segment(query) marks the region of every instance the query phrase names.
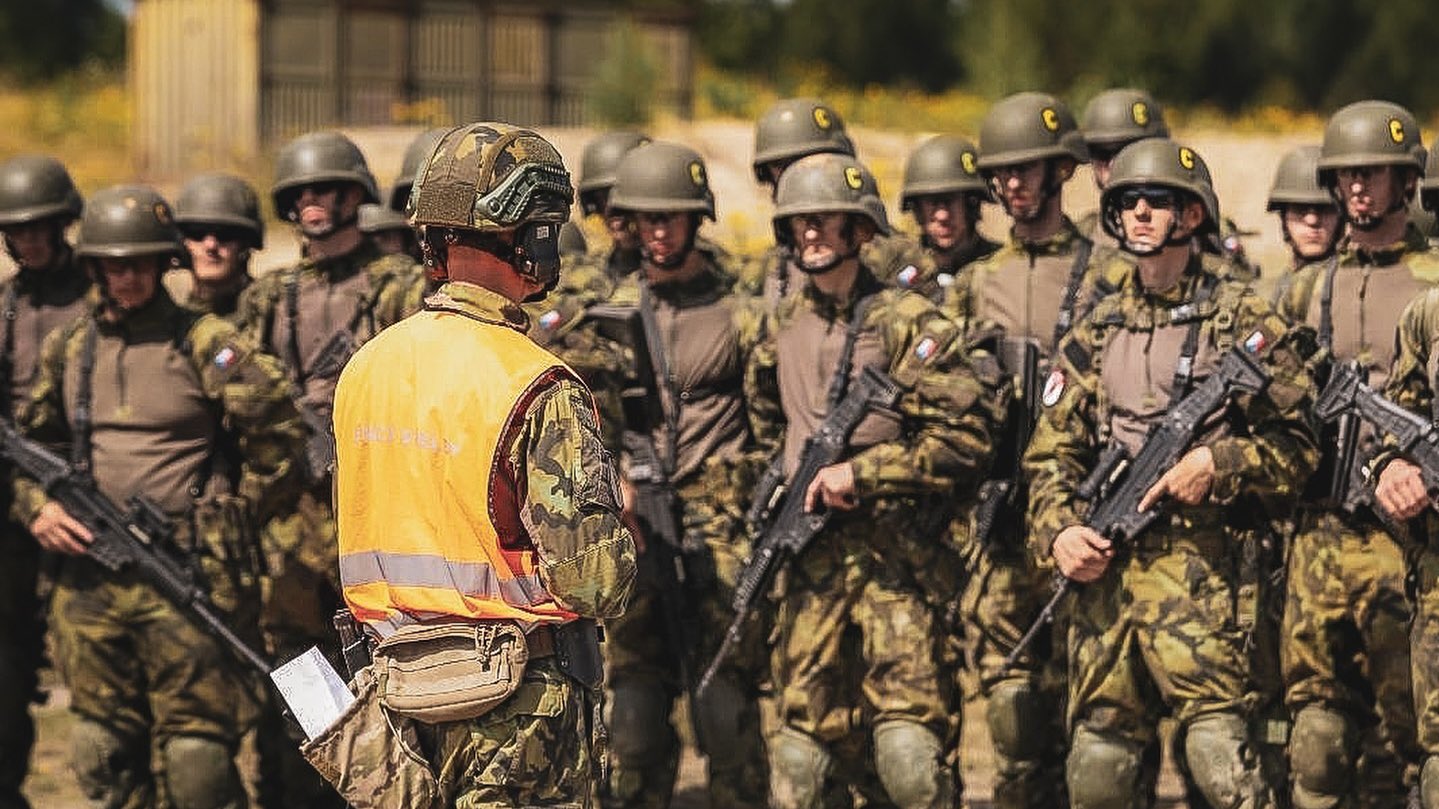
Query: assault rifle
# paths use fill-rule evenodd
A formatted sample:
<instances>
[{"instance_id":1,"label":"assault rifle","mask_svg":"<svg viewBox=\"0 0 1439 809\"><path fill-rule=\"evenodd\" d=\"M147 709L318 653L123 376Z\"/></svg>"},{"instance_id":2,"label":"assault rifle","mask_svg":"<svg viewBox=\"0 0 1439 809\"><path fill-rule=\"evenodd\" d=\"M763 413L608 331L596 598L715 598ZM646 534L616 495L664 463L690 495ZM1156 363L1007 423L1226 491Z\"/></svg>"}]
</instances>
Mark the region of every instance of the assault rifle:
<instances>
[{"instance_id":1,"label":"assault rifle","mask_svg":"<svg viewBox=\"0 0 1439 809\"><path fill-rule=\"evenodd\" d=\"M752 525L759 526L754 549L739 575L732 604L735 614L719 648L698 684L702 692L740 639L758 598L767 592L780 566L803 551L826 524L830 515L828 510L809 511L805 502L806 491L820 470L837 462L846 450L851 434L871 408L894 406L901 394L901 388L887 375L871 367L865 367L860 376L805 443L797 468L786 485L779 458L766 472L757 488L749 514Z\"/></svg>"},{"instance_id":2,"label":"assault rifle","mask_svg":"<svg viewBox=\"0 0 1439 809\"><path fill-rule=\"evenodd\" d=\"M1019 386L1009 403L993 476L980 486L974 521L974 542L987 547L1000 516L1013 512L1022 484L1021 461L1032 433L1039 400L1039 349L1032 340L1006 337L1000 341L998 355L1002 369L1017 381Z\"/></svg>"},{"instance_id":3,"label":"assault rifle","mask_svg":"<svg viewBox=\"0 0 1439 809\"><path fill-rule=\"evenodd\" d=\"M327 478L335 462L335 440L331 420L317 412L314 407L296 402L302 420L310 432L305 451L307 480L314 485ZM309 371L308 376L323 378L337 378L346 364L358 349L359 345L351 331L345 327L337 330L321 349Z\"/></svg>"},{"instance_id":4,"label":"assault rifle","mask_svg":"<svg viewBox=\"0 0 1439 809\"><path fill-rule=\"evenodd\" d=\"M696 651L693 640L699 636L698 618L687 590L693 578L685 558L677 495L669 478L669 465L663 460L652 436L665 418L655 366L650 358L662 348L650 342L658 338L647 327L641 310L635 306L602 304L589 307L587 316L595 321L601 334L630 348L634 358L633 374L620 394L624 425L623 440L629 463L626 477L634 488L633 511L642 524L647 542L640 563L649 565L655 574L666 643L677 658L682 683L687 691L693 691Z\"/></svg>"},{"instance_id":5,"label":"assault rifle","mask_svg":"<svg viewBox=\"0 0 1439 809\"><path fill-rule=\"evenodd\" d=\"M1187 452L1206 419L1224 405L1233 391L1258 393L1267 386L1271 376L1241 349L1235 348L1224 356L1215 372L1168 411L1150 430L1138 452L1132 458L1122 444L1112 443L1100 455L1096 466L1076 490L1077 497L1091 504L1084 524L1118 545L1132 541L1159 518L1160 510L1154 507L1140 512L1139 505L1147 491ZM1074 586L1070 579L1057 574L1054 591L1036 619L1004 660L1005 668L1012 668L1043 627L1051 623L1058 604Z\"/></svg>"},{"instance_id":6,"label":"assault rifle","mask_svg":"<svg viewBox=\"0 0 1439 809\"><path fill-rule=\"evenodd\" d=\"M1343 406L1333 398L1342 394L1353 395L1353 388L1364 377L1359 363L1351 361L1346 363L1332 363L1329 367L1329 382L1325 383L1324 392L1330 396L1328 403L1323 395L1316 403L1316 413L1327 426L1321 433L1323 452L1319 466L1306 487L1304 500L1326 508L1352 514L1361 508L1373 504L1372 493L1362 471L1368 460L1368 453L1361 450L1360 438L1362 419L1356 408ZM1328 415L1321 415L1317 409L1322 405L1328 408ZM1337 386L1330 383L1343 378L1344 384Z\"/></svg>"},{"instance_id":7,"label":"assault rifle","mask_svg":"<svg viewBox=\"0 0 1439 809\"><path fill-rule=\"evenodd\" d=\"M1335 366L1330 379L1315 404L1315 415L1327 423L1353 414L1374 426L1376 430L1394 437L1399 454L1420 467L1422 479L1430 493L1439 492L1439 432L1431 421L1408 411L1387 399L1363 382L1358 368L1353 363Z\"/></svg>"},{"instance_id":8,"label":"assault rifle","mask_svg":"<svg viewBox=\"0 0 1439 809\"><path fill-rule=\"evenodd\" d=\"M10 424L0 423L0 456L12 462L21 474L38 482L49 497L95 536L84 554L112 573L131 568L163 597L229 650L239 661L267 678L273 668L267 660L236 635L218 616L215 607L196 582L192 568L173 548L174 533L170 521L159 506L143 496L132 497L123 510L99 490L93 479L72 469L65 459L36 442L21 435Z\"/></svg>"}]
</instances>

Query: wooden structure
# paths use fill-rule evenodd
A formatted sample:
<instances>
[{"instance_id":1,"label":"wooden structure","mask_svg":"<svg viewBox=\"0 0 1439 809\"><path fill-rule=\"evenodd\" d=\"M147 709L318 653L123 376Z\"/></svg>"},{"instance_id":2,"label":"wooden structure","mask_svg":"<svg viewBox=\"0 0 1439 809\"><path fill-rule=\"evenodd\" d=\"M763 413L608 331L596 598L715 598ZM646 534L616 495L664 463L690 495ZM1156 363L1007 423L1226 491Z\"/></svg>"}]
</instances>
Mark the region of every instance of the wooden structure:
<instances>
[{"instance_id":1,"label":"wooden structure","mask_svg":"<svg viewBox=\"0 0 1439 809\"><path fill-rule=\"evenodd\" d=\"M621 19L610 4L580 0L518 3L493 0L136 0L130 40L130 80L135 101L134 136L136 166L145 176L175 176L199 169L250 165L275 142L317 128L401 124L440 125L485 119L500 119L531 126L574 126L591 122L587 96L605 59L625 58L614 51L620 25L632 25L657 69L659 110L685 117L690 114L693 44L686 15L653 15Z\"/></svg>"}]
</instances>

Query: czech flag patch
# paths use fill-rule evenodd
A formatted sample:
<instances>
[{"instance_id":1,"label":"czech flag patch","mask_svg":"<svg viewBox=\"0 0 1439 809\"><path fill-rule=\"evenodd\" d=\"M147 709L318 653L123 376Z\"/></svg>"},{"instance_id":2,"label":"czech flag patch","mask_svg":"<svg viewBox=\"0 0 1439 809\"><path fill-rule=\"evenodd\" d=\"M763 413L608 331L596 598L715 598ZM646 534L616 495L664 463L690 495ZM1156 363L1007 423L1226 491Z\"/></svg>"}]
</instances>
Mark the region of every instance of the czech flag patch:
<instances>
[{"instance_id":1,"label":"czech flag patch","mask_svg":"<svg viewBox=\"0 0 1439 809\"><path fill-rule=\"evenodd\" d=\"M901 286L908 288L913 286L919 274L918 268L913 265L906 265L897 275L897 280Z\"/></svg>"},{"instance_id":2,"label":"czech flag patch","mask_svg":"<svg viewBox=\"0 0 1439 809\"><path fill-rule=\"evenodd\" d=\"M1257 354L1267 347L1268 341L1262 331L1257 330L1244 341L1243 345L1246 351L1251 354Z\"/></svg>"},{"instance_id":3,"label":"czech flag patch","mask_svg":"<svg viewBox=\"0 0 1439 809\"><path fill-rule=\"evenodd\" d=\"M539 317L539 324L542 329L546 331L552 330L560 323L562 316L558 310L550 310Z\"/></svg>"},{"instance_id":4,"label":"czech flag patch","mask_svg":"<svg viewBox=\"0 0 1439 809\"><path fill-rule=\"evenodd\" d=\"M928 360L937 351L938 343L932 338L928 337L924 337L916 345L914 351L914 355L922 361Z\"/></svg>"},{"instance_id":5,"label":"czech flag patch","mask_svg":"<svg viewBox=\"0 0 1439 809\"><path fill-rule=\"evenodd\" d=\"M222 349L214 356L213 361L215 367L221 370L227 369L237 361L238 357L238 353L231 347L227 346Z\"/></svg>"}]
</instances>

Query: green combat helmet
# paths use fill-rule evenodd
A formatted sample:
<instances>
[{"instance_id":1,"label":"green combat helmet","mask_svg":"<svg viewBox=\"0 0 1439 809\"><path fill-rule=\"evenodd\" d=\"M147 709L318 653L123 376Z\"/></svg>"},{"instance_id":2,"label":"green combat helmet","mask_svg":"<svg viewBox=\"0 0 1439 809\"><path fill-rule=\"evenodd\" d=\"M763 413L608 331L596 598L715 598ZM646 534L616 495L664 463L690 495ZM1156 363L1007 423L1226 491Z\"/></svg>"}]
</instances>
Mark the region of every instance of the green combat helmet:
<instances>
[{"instance_id":1,"label":"green combat helmet","mask_svg":"<svg viewBox=\"0 0 1439 809\"><path fill-rule=\"evenodd\" d=\"M815 98L794 98L778 101L762 114L756 123L753 168L756 179L761 183L769 183L771 179L765 170L769 163L797 160L810 154L831 153L854 156L855 149L845 130L843 121L836 111Z\"/></svg>"},{"instance_id":2,"label":"green combat helmet","mask_svg":"<svg viewBox=\"0 0 1439 809\"><path fill-rule=\"evenodd\" d=\"M272 198L277 214L285 219L291 216L295 200L304 186L318 183L347 182L358 184L364 191L362 202L378 203L379 197L376 182L361 151L350 139L338 132L327 131L307 134L290 141L281 148L276 163L276 180L271 190Z\"/></svg>"},{"instance_id":3,"label":"green combat helmet","mask_svg":"<svg viewBox=\"0 0 1439 809\"><path fill-rule=\"evenodd\" d=\"M1123 243L1124 239L1119 199L1124 190L1136 187L1166 187L1186 192L1201 200L1205 213L1205 220L1195 231L1196 235L1217 232L1220 216L1218 199L1213 187L1211 174L1202 158L1190 148L1168 139L1153 138L1140 141L1123 148L1113 161L1111 179L1101 197L1102 223L1108 233Z\"/></svg>"},{"instance_id":4,"label":"green combat helmet","mask_svg":"<svg viewBox=\"0 0 1439 809\"><path fill-rule=\"evenodd\" d=\"M1149 93L1139 89L1119 88L1104 91L1095 96L1085 108L1081 129L1084 140L1090 151L1096 153L1106 152L1111 156L1131 143L1148 138L1158 137L1167 138L1169 133L1162 108Z\"/></svg>"},{"instance_id":5,"label":"green combat helmet","mask_svg":"<svg viewBox=\"0 0 1439 809\"><path fill-rule=\"evenodd\" d=\"M85 206L81 217L75 253L82 258L125 258L149 255L168 255L176 265L188 265L188 254L184 247L171 207L156 191L146 186L124 185L109 188L94 194Z\"/></svg>"},{"instance_id":6,"label":"green combat helmet","mask_svg":"<svg viewBox=\"0 0 1439 809\"><path fill-rule=\"evenodd\" d=\"M18 225L53 217L61 217L67 222L80 217L83 205L82 198L63 164L51 157L39 155L19 155L0 163L0 226Z\"/></svg>"},{"instance_id":7,"label":"green combat helmet","mask_svg":"<svg viewBox=\"0 0 1439 809\"><path fill-rule=\"evenodd\" d=\"M900 200L902 211L912 208L917 197L929 195L957 193L976 196L985 200L991 199L989 186L979 174L977 149L970 141L957 135L941 134L924 141L911 152L905 164Z\"/></svg>"},{"instance_id":8,"label":"green combat helmet","mask_svg":"<svg viewBox=\"0 0 1439 809\"><path fill-rule=\"evenodd\" d=\"M362 233L371 234L393 231L406 231L411 230L409 224L403 214L388 207L376 204L367 203L359 207L357 223L359 229Z\"/></svg>"},{"instance_id":9,"label":"green combat helmet","mask_svg":"<svg viewBox=\"0 0 1439 809\"><path fill-rule=\"evenodd\" d=\"M715 220L715 204L703 158L694 150L678 144L666 142L653 142L635 148L626 154L618 166L610 195L609 206L612 211L655 212L693 212Z\"/></svg>"},{"instance_id":10,"label":"green combat helmet","mask_svg":"<svg viewBox=\"0 0 1439 809\"><path fill-rule=\"evenodd\" d=\"M776 206L772 219L777 243L792 247L793 240L787 219L796 215L838 212L860 215L869 219L879 233L889 235L891 231L885 207L880 197L874 176L854 156L835 154L818 154L801 159L784 171L776 188Z\"/></svg>"},{"instance_id":11,"label":"green combat helmet","mask_svg":"<svg viewBox=\"0 0 1439 809\"><path fill-rule=\"evenodd\" d=\"M185 226L223 226L244 231L252 248L262 248L264 226L260 217L258 196L253 188L245 181L235 176L221 173L211 173L195 177L182 188L175 205L175 220L184 232Z\"/></svg>"},{"instance_id":12,"label":"green combat helmet","mask_svg":"<svg viewBox=\"0 0 1439 809\"><path fill-rule=\"evenodd\" d=\"M1088 152L1073 115L1065 104L1049 94L1034 92L1023 92L1005 98L993 105L985 116L980 132L978 168L986 175L996 168L1052 158L1067 159L1080 163L1088 162Z\"/></svg>"},{"instance_id":13,"label":"green combat helmet","mask_svg":"<svg viewBox=\"0 0 1439 809\"><path fill-rule=\"evenodd\" d=\"M579 201L584 215L602 213L606 196L615 182L616 172L623 158L632 150L651 141L648 135L632 131L614 131L601 134L587 143L582 155L578 185Z\"/></svg>"},{"instance_id":14,"label":"green combat helmet","mask_svg":"<svg viewBox=\"0 0 1439 809\"><path fill-rule=\"evenodd\" d=\"M1334 197L1324 188L1319 185L1317 178L1317 166L1320 155L1320 146L1300 146L1286 153L1279 163L1267 200L1267 212L1279 212L1284 205L1309 205L1336 206Z\"/></svg>"},{"instance_id":15,"label":"green combat helmet","mask_svg":"<svg viewBox=\"0 0 1439 809\"><path fill-rule=\"evenodd\" d=\"M390 192L388 206L392 210L402 214L405 210L415 177L419 170L421 163L431 155L435 145L448 129L435 128L424 131L414 138L407 147L402 159L401 169Z\"/></svg>"},{"instance_id":16,"label":"green combat helmet","mask_svg":"<svg viewBox=\"0 0 1439 809\"><path fill-rule=\"evenodd\" d=\"M487 233L515 231L513 265L517 273L544 286L537 299L557 285L560 266L558 244L560 225L567 221L574 194L569 174L557 150L537 132L500 122L479 122L447 131L417 177L408 205L408 222L418 230L427 268L441 270L445 261L443 231L460 230Z\"/></svg>"},{"instance_id":17,"label":"green combat helmet","mask_svg":"<svg viewBox=\"0 0 1439 809\"><path fill-rule=\"evenodd\" d=\"M1425 175L1420 185L1421 202L1425 210L1439 213L1439 140L1436 140L1429 150L1427 155Z\"/></svg>"},{"instance_id":18,"label":"green combat helmet","mask_svg":"<svg viewBox=\"0 0 1439 809\"><path fill-rule=\"evenodd\" d=\"M1400 105L1385 101L1367 100L1351 104L1335 112L1327 123L1317 166L1318 180L1322 187L1333 188L1335 170L1346 167L1394 165L1412 168L1418 176L1424 173L1427 152L1422 145L1420 126L1412 113Z\"/></svg>"}]
</instances>

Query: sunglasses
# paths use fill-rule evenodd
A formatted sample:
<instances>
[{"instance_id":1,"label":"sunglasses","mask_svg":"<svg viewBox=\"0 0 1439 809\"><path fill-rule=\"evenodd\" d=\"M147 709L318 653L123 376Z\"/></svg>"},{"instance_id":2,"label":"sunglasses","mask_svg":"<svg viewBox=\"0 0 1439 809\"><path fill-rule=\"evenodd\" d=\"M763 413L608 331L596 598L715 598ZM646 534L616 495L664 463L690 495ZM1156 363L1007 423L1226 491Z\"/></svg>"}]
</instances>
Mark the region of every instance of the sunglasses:
<instances>
[{"instance_id":1,"label":"sunglasses","mask_svg":"<svg viewBox=\"0 0 1439 809\"><path fill-rule=\"evenodd\" d=\"M1144 200L1150 209L1158 209L1173 210L1179 208L1180 194L1174 191L1166 189L1137 188L1122 190L1118 196L1118 204L1122 210L1133 210L1138 206L1140 199Z\"/></svg>"},{"instance_id":2,"label":"sunglasses","mask_svg":"<svg viewBox=\"0 0 1439 809\"><path fill-rule=\"evenodd\" d=\"M252 238L248 230L235 226L195 224L181 227L182 233L185 239L195 241L202 241L212 234L218 242L235 242L246 243Z\"/></svg>"}]
</instances>

